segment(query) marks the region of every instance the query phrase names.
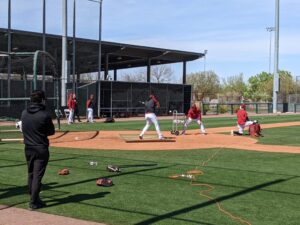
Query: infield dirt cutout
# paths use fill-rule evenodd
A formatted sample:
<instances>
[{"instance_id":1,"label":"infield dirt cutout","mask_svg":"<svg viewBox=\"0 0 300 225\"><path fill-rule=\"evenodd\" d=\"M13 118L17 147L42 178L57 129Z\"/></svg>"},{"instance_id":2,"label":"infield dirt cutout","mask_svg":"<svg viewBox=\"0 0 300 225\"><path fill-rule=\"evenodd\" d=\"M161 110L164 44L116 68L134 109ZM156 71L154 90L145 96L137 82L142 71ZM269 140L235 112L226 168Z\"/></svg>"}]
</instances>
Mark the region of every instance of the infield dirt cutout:
<instances>
[{"instance_id":1,"label":"infield dirt cutout","mask_svg":"<svg viewBox=\"0 0 300 225\"><path fill-rule=\"evenodd\" d=\"M159 142L155 141L151 142L142 142L126 143L122 136L127 135L136 135L137 139L140 131L102 131L98 132L94 131L88 132L58 132L50 138L51 146L70 148L95 149L104 150L187 150L196 149L219 148L230 148L247 150L271 152L300 153L300 147L294 146L264 145L257 143L258 139L247 136L233 136L229 135L231 130L236 130L236 127L224 127L220 128L212 128L206 129L208 135L201 135L198 130L188 130L186 135L175 136L170 134L170 132L164 132L165 137L172 137L176 140L173 142ZM288 122L286 123L266 124L262 125L262 129L266 128L299 126L300 122ZM145 134L151 136L155 135L154 130Z\"/></svg>"}]
</instances>

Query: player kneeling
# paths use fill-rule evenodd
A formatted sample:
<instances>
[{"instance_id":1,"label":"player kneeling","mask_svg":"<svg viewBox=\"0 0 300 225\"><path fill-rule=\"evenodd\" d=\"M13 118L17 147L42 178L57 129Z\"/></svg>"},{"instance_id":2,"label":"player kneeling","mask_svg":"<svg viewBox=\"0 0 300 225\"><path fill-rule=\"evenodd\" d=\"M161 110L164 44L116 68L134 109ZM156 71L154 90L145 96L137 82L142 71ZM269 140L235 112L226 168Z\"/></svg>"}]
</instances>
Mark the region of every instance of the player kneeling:
<instances>
[{"instance_id":1,"label":"player kneeling","mask_svg":"<svg viewBox=\"0 0 300 225\"><path fill-rule=\"evenodd\" d=\"M188 127L190 123L194 121L197 122L200 127L200 132L203 136L204 135L206 134L205 129L203 123L201 119L201 112L200 110L195 103L194 103L190 109L189 108L187 119L184 125L184 129L181 134L183 135L185 134Z\"/></svg>"},{"instance_id":2,"label":"player kneeling","mask_svg":"<svg viewBox=\"0 0 300 225\"><path fill-rule=\"evenodd\" d=\"M246 111L246 105L241 103L240 108L237 112L237 123L238 131L231 131L231 134L234 135L243 135L244 131L245 128L248 127L253 124L253 121L250 121L248 117L248 115Z\"/></svg>"}]
</instances>

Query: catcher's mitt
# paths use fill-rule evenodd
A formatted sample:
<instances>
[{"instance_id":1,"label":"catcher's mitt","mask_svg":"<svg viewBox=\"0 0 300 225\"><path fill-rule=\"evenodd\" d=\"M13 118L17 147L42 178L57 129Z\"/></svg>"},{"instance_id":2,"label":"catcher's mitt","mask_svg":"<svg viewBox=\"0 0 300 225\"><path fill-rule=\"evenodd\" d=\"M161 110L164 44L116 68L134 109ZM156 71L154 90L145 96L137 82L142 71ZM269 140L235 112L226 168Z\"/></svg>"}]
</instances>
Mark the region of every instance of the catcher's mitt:
<instances>
[{"instance_id":1,"label":"catcher's mitt","mask_svg":"<svg viewBox=\"0 0 300 225\"><path fill-rule=\"evenodd\" d=\"M108 171L111 172L121 172L120 168L117 166L112 165L108 165L107 168Z\"/></svg>"},{"instance_id":2,"label":"catcher's mitt","mask_svg":"<svg viewBox=\"0 0 300 225\"><path fill-rule=\"evenodd\" d=\"M69 169L66 168L61 170L58 172L58 175L68 175L70 173Z\"/></svg>"},{"instance_id":3,"label":"catcher's mitt","mask_svg":"<svg viewBox=\"0 0 300 225\"><path fill-rule=\"evenodd\" d=\"M108 178L100 178L96 181L96 185L99 186L101 186L108 187L113 185L113 183L112 179Z\"/></svg>"}]
</instances>

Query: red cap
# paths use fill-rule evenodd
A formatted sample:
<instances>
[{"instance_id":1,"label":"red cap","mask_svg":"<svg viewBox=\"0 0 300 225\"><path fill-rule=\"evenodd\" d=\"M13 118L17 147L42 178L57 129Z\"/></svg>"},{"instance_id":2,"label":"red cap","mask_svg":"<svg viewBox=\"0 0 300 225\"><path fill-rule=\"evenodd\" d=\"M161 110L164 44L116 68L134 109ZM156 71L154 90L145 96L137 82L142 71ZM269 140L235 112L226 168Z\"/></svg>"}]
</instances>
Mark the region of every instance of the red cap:
<instances>
[{"instance_id":1,"label":"red cap","mask_svg":"<svg viewBox=\"0 0 300 225\"><path fill-rule=\"evenodd\" d=\"M246 109L246 105L244 103L239 106L243 109Z\"/></svg>"}]
</instances>

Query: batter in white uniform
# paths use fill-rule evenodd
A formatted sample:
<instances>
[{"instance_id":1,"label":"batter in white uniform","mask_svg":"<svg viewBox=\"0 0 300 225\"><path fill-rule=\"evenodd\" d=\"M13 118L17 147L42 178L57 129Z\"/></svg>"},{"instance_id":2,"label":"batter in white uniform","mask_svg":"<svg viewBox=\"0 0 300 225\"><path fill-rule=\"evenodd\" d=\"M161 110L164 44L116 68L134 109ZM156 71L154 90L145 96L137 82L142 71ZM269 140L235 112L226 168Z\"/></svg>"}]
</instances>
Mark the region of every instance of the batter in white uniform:
<instances>
[{"instance_id":1,"label":"batter in white uniform","mask_svg":"<svg viewBox=\"0 0 300 225\"><path fill-rule=\"evenodd\" d=\"M150 95L147 101L145 101L145 116L146 124L139 136L140 139L143 139L143 136L147 130L148 130L152 123L154 124L158 137L160 140L164 140L165 139L162 134L160 130L160 129L157 118L155 113L155 109L160 107L160 104L154 95Z\"/></svg>"}]
</instances>

